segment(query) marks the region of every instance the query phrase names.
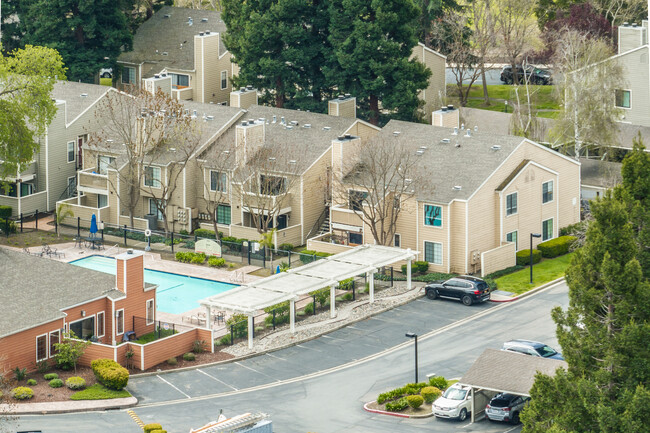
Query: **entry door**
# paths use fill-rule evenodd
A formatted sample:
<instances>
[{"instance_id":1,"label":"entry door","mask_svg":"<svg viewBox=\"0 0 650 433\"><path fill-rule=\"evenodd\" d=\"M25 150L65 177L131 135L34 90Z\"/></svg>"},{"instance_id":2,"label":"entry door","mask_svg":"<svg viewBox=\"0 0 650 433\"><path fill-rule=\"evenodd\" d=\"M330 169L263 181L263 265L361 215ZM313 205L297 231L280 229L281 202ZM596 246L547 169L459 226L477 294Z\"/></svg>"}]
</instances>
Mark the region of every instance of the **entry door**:
<instances>
[{"instance_id":1,"label":"entry door","mask_svg":"<svg viewBox=\"0 0 650 433\"><path fill-rule=\"evenodd\" d=\"M94 327L94 316L69 324L69 328L78 338L87 340L91 338L95 334Z\"/></svg>"}]
</instances>

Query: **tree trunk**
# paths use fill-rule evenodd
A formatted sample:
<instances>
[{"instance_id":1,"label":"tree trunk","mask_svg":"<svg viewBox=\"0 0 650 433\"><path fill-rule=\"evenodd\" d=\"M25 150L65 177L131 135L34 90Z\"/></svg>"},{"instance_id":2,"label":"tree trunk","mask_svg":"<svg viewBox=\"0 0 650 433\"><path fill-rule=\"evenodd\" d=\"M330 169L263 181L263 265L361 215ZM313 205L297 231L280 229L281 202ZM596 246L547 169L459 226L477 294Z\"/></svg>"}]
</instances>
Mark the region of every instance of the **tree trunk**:
<instances>
[{"instance_id":1,"label":"tree trunk","mask_svg":"<svg viewBox=\"0 0 650 433\"><path fill-rule=\"evenodd\" d=\"M484 65L481 65L481 75L483 91L484 103L484 105L488 106L490 105L490 101L487 88L486 78L485 73L485 69Z\"/></svg>"},{"instance_id":2,"label":"tree trunk","mask_svg":"<svg viewBox=\"0 0 650 433\"><path fill-rule=\"evenodd\" d=\"M282 79L278 76L276 79L276 107L279 108L283 108L285 100L285 96L284 95Z\"/></svg>"},{"instance_id":3,"label":"tree trunk","mask_svg":"<svg viewBox=\"0 0 650 433\"><path fill-rule=\"evenodd\" d=\"M370 95L370 112L371 112L369 120L371 124L376 125L378 125L379 119L379 114L378 97L375 95Z\"/></svg>"}]
</instances>

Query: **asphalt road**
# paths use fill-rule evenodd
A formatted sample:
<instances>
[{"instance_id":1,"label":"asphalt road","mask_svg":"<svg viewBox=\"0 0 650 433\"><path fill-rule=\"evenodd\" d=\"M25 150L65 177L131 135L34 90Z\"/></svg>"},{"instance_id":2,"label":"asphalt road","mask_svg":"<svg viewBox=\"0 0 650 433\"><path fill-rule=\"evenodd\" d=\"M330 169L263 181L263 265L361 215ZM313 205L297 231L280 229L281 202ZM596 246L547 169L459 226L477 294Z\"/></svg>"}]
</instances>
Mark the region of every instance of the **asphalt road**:
<instances>
[{"instance_id":1,"label":"asphalt road","mask_svg":"<svg viewBox=\"0 0 650 433\"><path fill-rule=\"evenodd\" d=\"M486 80L488 85L500 85L504 84L500 79L501 68L496 68L494 69L490 69L486 71ZM456 84L456 78L453 73L451 68L446 68L446 84ZM474 83L474 85L482 85L482 80L480 76ZM467 78L464 82L466 85L469 81Z\"/></svg>"},{"instance_id":2,"label":"asphalt road","mask_svg":"<svg viewBox=\"0 0 650 433\"><path fill-rule=\"evenodd\" d=\"M421 299L300 345L230 364L201 368L197 370L130 379L129 389L141 402L133 411L145 422L160 422L170 433L186 432L216 418L221 408L227 416L259 410L271 415L275 432L418 432L423 431L518 432L521 428L482 421L474 424L430 418L414 420L367 413L362 408L364 403L375 399L379 393L414 380L414 344L404 337L405 331L419 334L419 379L433 373L450 378L461 376L486 347L499 348L503 341L513 338L529 338L557 346L549 311L556 305L568 305L567 288L562 284L514 303L502 304L489 303L467 307L455 301ZM95 432L142 432L126 411L109 411L43 416L24 416L19 419L20 430L41 429L44 433L85 431L89 427Z\"/></svg>"}]
</instances>

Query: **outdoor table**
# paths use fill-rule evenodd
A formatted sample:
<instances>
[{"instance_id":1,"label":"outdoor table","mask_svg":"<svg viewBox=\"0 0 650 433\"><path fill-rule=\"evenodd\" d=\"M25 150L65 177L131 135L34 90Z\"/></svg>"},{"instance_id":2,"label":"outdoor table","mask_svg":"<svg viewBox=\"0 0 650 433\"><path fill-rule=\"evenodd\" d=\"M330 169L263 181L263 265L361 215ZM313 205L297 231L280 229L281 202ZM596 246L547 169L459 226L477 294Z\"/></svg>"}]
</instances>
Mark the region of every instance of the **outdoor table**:
<instances>
[{"instance_id":1,"label":"outdoor table","mask_svg":"<svg viewBox=\"0 0 650 433\"><path fill-rule=\"evenodd\" d=\"M91 249L96 249L97 242L101 244L101 238L93 237L87 237L89 238L85 238L85 241L91 245Z\"/></svg>"}]
</instances>

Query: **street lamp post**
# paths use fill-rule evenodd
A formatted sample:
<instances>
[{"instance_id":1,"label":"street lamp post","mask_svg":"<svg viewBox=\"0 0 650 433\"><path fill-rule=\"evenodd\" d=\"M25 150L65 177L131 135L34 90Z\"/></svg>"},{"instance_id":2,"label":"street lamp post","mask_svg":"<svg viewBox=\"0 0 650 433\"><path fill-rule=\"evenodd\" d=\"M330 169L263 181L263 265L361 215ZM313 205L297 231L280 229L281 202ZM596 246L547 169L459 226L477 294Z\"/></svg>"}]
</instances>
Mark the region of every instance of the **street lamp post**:
<instances>
[{"instance_id":1,"label":"street lamp post","mask_svg":"<svg viewBox=\"0 0 650 433\"><path fill-rule=\"evenodd\" d=\"M530 236L530 284L533 284L533 238L540 238L541 234L536 233L538 234L531 233Z\"/></svg>"},{"instance_id":2,"label":"street lamp post","mask_svg":"<svg viewBox=\"0 0 650 433\"><path fill-rule=\"evenodd\" d=\"M415 346L414 344L415 352L415 383L418 383L418 360L417 339L417 334L409 332L404 335L409 338L413 338L414 340Z\"/></svg>"}]
</instances>

